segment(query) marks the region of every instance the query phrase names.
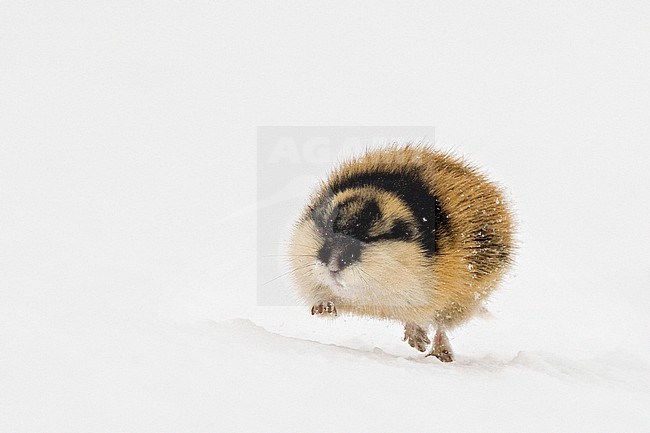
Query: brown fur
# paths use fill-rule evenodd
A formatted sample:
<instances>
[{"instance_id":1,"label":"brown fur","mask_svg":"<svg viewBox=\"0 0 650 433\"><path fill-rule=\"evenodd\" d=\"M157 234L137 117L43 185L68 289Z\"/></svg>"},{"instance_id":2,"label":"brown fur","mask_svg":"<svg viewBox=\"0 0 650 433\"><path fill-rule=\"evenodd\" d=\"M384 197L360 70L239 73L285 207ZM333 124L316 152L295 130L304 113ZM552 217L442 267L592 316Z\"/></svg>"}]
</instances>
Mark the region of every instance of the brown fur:
<instances>
[{"instance_id":1,"label":"brown fur","mask_svg":"<svg viewBox=\"0 0 650 433\"><path fill-rule=\"evenodd\" d=\"M305 214L296 225L290 247L292 273L299 292L309 303L333 302L338 312L396 320L423 328L433 324L443 332L466 321L482 308L483 303L496 287L510 264L513 250L513 220L500 189L474 168L456 157L421 146L406 146L373 151L343 164L330 175L313 198ZM354 174L375 172L408 173L417 169L429 191L436 196L447 219L446 229L438 234L436 252L428 258L416 242L388 240L367 245L359 263L340 273L346 283L345 288L334 288L328 284L327 270L315 263L316 254L323 241L309 215L315 207L324 203L330 210L349 198L363 200L371 198L380 204L382 218L373 225L370 234L385 232L398 217L410 225L417 224L407 204L394 194L366 185L332 194L330 186ZM357 211L354 203L348 210L352 214Z\"/></svg>"}]
</instances>

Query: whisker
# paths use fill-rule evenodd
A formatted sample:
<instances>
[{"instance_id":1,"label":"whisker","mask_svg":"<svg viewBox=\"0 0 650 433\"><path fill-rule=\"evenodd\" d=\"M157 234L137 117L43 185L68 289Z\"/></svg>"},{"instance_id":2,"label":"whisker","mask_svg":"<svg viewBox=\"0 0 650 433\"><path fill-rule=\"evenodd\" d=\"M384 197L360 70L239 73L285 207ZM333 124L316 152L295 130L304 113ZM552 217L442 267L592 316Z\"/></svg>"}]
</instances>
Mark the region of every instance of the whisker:
<instances>
[{"instance_id":1,"label":"whisker","mask_svg":"<svg viewBox=\"0 0 650 433\"><path fill-rule=\"evenodd\" d=\"M374 307L376 311L378 307L378 305L380 305L378 297L375 292L374 290L368 290L368 294L372 297L375 303ZM362 273L366 274L368 277L373 278L370 274L360 268L356 268L359 272L359 276L366 285L367 286L369 286L368 282L363 277L361 274Z\"/></svg>"},{"instance_id":2,"label":"whisker","mask_svg":"<svg viewBox=\"0 0 650 433\"><path fill-rule=\"evenodd\" d=\"M376 282L381 285L382 284L381 281L374 277L366 271L360 268L358 268L358 270L366 275L370 278L374 280Z\"/></svg>"},{"instance_id":3,"label":"whisker","mask_svg":"<svg viewBox=\"0 0 650 433\"><path fill-rule=\"evenodd\" d=\"M307 254L293 254L295 255L289 254L279 254L277 255L264 255L261 257L309 257L313 258L317 257L315 255Z\"/></svg>"},{"instance_id":4,"label":"whisker","mask_svg":"<svg viewBox=\"0 0 650 433\"><path fill-rule=\"evenodd\" d=\"M318 247L315 245L308 245L293 243L287 242L285 243L276 243L277 245L284 246L297 246L305 248L314 248Z\"/></svg>"},{"instance_id":5,"label":"whisker","mask_svg":"<svg viewBox=\"0 0 650 433\"><path fill-rule=\"evenodd\" d=\"M359 276L366 286L370 286L369 285L367 281L363 276L361 273L362 272L359 272Z\"/></svg>"},{"instance_id":6,"label":"whisker","mask_svg":"<svg viewBox=\"0 0 650 433\"><path fill-rule=\"evenodd\" d=\"M264 285L268 284L282 277L286 276L295 272L299 270L307 268L312 266L312 264L311 263L293 269L278 276L262 284Z\"/></svg>"}]
</instances>

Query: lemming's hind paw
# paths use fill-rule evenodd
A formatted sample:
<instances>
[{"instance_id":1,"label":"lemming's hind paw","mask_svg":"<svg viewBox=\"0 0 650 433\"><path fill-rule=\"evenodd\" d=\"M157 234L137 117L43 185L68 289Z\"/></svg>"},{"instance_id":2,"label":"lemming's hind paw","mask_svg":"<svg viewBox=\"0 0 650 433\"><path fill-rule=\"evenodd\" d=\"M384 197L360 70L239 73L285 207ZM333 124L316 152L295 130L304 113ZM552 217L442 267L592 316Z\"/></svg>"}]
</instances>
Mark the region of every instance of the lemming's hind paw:
<instances>
[{"instance_id":1,"label":"lemming's hind paw","mask_svg":"<svg viewBox=\"0 0 650 433\"><path fill-rule=\"evenodd\" d=\"M434 356L442 362L452 362L454 357L451 348L449 341L444 331L440 329L438 329L435 334L433 347L432 347L430 352L425 357Z\"/></svg>"},{"instance_id":2,"label":"lemming's hind paw","mask_svg":"<svg viewBox=\"0 0 650 433\"><path fill-rule=\"evenodd\" d=\"M453 360L453 355L446 349L442 349L444 350L434 350L427 354L425 357L434 356L442 362L452 362Z\"/></svg>"},{"instance_id":3,"label":"lemming's hind paw","mask_svg":"<svg viewBox=\"0 0 650 433\"><path fill-rule=\"evenodd\" d=\"M430 343L430 341L427 335L427 331L423 328L415 324L409 322L405 324L405 331L403 340L408 342L409 345L414 348L421 352L424 352Z\"/></svg>"},{"instance_id":4,"label":"lemming's hind paw","mask_svg":"<svg viewBox=\"0 0 650 433\"><path fill-rule=\"evenodd\" d=\"M337 317L337 310L333 302L322 302L320 303L315 305L311 307L311 315L322 314L332 314Z\"/></svg>"}]
</instances>

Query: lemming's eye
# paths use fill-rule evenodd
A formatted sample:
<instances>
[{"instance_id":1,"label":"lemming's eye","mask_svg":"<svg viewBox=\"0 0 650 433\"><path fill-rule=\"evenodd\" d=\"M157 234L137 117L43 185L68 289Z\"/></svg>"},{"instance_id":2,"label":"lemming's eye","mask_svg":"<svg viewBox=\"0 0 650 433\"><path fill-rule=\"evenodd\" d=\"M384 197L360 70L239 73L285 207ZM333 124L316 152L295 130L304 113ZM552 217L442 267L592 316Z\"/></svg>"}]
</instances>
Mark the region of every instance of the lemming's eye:
<instances>
[{"instance_id":1,"label":"lemming's eye","mask_svg":"<svg viewBox=\"0 0 650 433\"><path fill-rule=\"evenodd\" d=\"M389 239L393 239L406 240L410 239L412 235L411 230L406 222L402 221L397 221L391 228L387 235Z\"/></svg>"},{"instance_id":2,"label":"lemming's eye","mask_svg":"<svg viewBox=\"0 0 650 433\"><path fill-rule=\"evenodd\" d=\"M393 224L389 230L385 232L367 239L368 241L389 240L401 240L406 241L411 239L413 235L412 230L406 222L399 220Z\"/></svg>"}]
</instances>

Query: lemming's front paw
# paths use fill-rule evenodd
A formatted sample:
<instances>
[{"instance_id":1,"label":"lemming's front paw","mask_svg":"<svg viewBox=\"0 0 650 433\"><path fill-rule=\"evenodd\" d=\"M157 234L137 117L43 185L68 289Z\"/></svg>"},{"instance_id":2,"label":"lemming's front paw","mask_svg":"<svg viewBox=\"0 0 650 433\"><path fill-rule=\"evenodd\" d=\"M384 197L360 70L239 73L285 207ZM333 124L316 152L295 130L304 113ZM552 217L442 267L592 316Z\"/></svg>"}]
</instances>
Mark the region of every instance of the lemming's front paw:
<instances>
[{"instance_id":1,"label":"lemming's front paw","mask_svg":"<svg viewBox=\"0 0 650 433\"><path fill-rule=\"evenodd\" d=\"M425 352L430 342L430 341L427 335L427 331L423 328L419 326L412 323L405 323L405 331L403 340L408 342L409 345L414 348L421 352Z\"/></svg>"},{"instance_id":2,"label":"lemming's front paw","mask_svg":"<svg viewBox=\"0 0 650 433\"><path fill-rule=\"evenodd\" d=\"M320 314L333 314L335 317L337 314L337 310L333 302L327 301L329 302L322 302L311 307L311 315Z\"/></svg>"}]
</instances>

